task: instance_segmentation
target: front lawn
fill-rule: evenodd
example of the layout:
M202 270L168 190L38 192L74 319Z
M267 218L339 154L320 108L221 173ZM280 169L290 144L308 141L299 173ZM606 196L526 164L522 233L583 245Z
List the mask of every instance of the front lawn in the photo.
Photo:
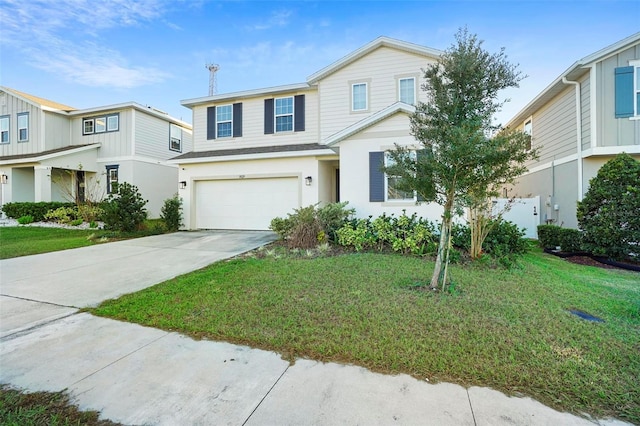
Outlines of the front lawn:
M599 416L613 416L636 423L640 420L640 274L575 265L537 251L525 256L522 269L506 270L454 265L450 272L456 284L451 293L435 294L415 289L415 283L429 278L434 263L417 258L380 254L356 254L310 259L289 257L258 259L248 257L219 263L119 299L106 302L90 312L202 338L233 342L276 351L293 360L298 357L355 364L386 373L407 373L424 380L493 387L512 394L524 394L559 409ZM604 319L604 323L589 322L569 313L567 309L578 309Z
M102 242L110 241L105 237L113 235L113 232L98 230L86 230L55 228L34 227L0 227L0 259L4 259L16 257L62 250L87 246Z

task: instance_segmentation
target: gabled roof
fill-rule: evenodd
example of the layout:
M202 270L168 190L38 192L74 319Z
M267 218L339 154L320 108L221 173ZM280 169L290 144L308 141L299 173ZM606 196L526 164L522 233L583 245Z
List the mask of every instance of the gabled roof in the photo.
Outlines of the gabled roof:
M362 47L345 56L337 61L313 74L306 79L309 84L313 84L357 60L375 50L381 47L386 47L404 51L436 59L443 53L442 51L411 43L387 37L381 36Z
M395 103L363 119L328 137L324 142L327 146L332 146L374 125L399 112L410 114L415 113L415 106L400 102L395 102Z
M182 100L181 104L186 107L190 108L199 105L217 102L227 100L231 100L255 97L257 96L276 95L290 92L294 92L314 89L315 91L317 89L306 83L296 83L293 84L241 91L190 99Z
M564 90L567 86L563 81L563 77L573 82L586 73L591 65L601 61L622 50L624 50L636 44L640 43L640 31L626 38L604 48L575 62L512 118L507 125L509 127L516 126L520 124L537 110Z
M33 104L37 106L43 107L54 110L65 111L71 111L75 110L75 108L46 99L42 98L22 92L17 90L2 86L0 86L0 90L1 89L13 95L28 101Z

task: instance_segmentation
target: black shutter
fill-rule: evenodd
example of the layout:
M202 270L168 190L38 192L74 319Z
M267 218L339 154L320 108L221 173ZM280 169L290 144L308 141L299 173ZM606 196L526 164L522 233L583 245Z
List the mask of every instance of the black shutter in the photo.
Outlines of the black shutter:
M207 140L215 139L216 133L216 107L212 106L207 108Z
M274 134L274 99L272 98L270 99L264 99L264 134Z
M623 118L632 117L634 113L634 85L633 81L634 71L634 66L615 68L615 118Z
M294 130L296 132L301 131L305 131L305 95L298 95L294 97L294 117L295 115Z
M385 199L384 195L385 179L384 173L380 170L384 165L384 152L369 152L369 182L370 202L381 202Z
M233 103L233 137L242 137L242 103Z

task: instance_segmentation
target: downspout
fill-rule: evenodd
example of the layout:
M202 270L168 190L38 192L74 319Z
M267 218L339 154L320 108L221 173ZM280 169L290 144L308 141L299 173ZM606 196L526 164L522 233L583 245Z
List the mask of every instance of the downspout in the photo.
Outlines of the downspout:
M565 84L570 84L575 86L576 114L577 154L578 176L578 201L582 201L583 197L583 170L582 147L582 126L581 103L581 87L579 82L567 80L564 76L561 81Z

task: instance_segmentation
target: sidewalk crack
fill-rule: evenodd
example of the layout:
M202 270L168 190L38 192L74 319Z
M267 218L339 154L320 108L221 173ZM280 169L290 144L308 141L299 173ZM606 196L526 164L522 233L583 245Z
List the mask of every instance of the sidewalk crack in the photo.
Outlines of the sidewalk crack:
M277 379L271 387L267 392L261 399L259 402L246 419L242 424L242 426L245 426L246 424L261 405L263 402L279 382L284 375L285 375L289 368L290 368L291 364L290 363L287 367Z
M469 393L469 391L467 388L466 391L470 408L474 424L474 426L477 426L477 422L476 421L474 412Z

